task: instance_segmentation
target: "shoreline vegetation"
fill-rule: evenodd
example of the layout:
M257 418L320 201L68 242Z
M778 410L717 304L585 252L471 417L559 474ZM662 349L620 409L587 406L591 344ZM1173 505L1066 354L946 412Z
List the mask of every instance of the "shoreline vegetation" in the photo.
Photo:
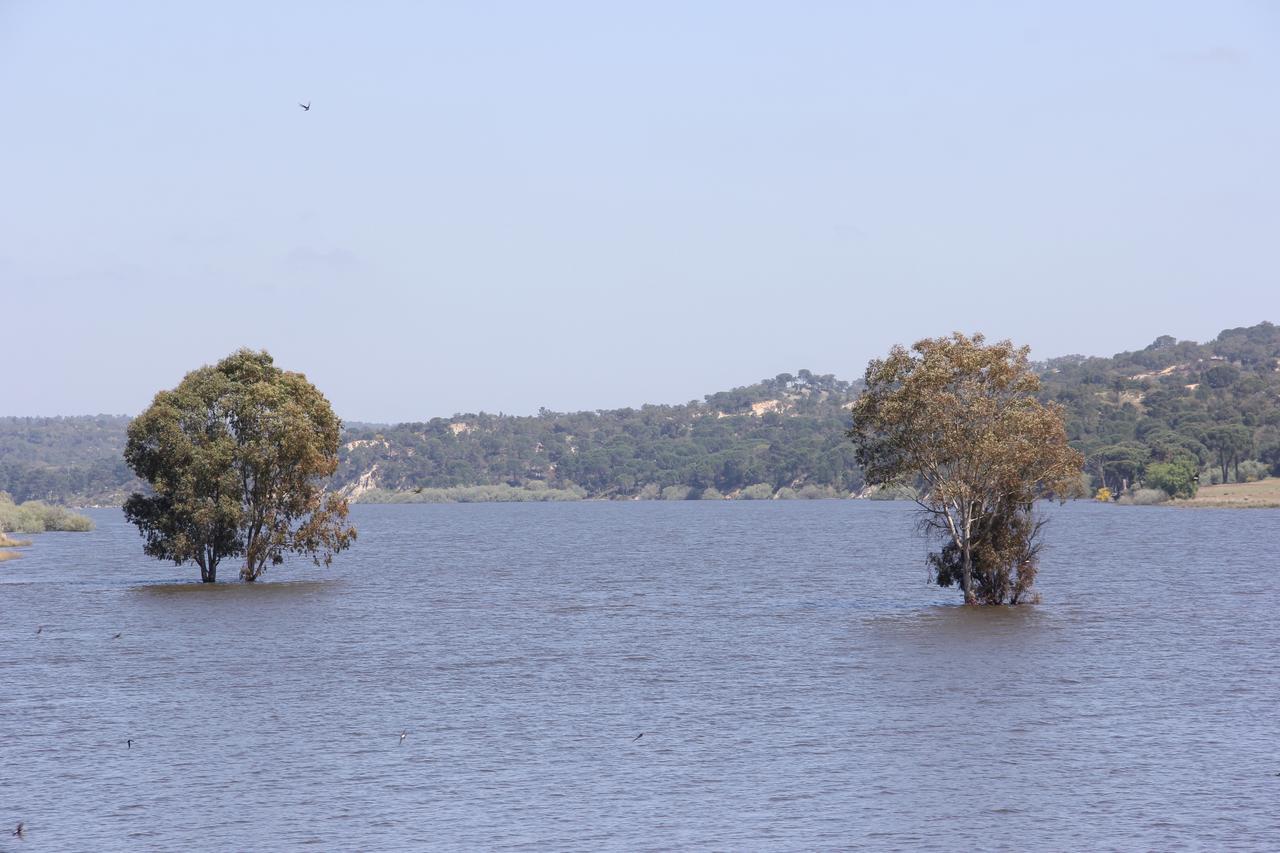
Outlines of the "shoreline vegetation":
M761 483L728 493L722 493L715 488L697 489L681 486L659 488L655 483L642 489L638 494L605 496L589 494L585 489L575 485L565 488L553 488L537 481L521 486L507 484L402 490L374 489L362 493L353 503L368 504L551 502L603 501L781 500L862 499L882 501L911 500L915 497L911 490L898 487L883 488L867 487L859 492L846 492L811 484L794 488L786 487L776 490L769 484Z
M0 491L0 548L29 547L33 542L9 537L8 533L36 533L60 531L85 532L93 528L92 520L62 507L49 505L39 501L28 501L17 505L7 493ZM0 550L0 562L22 557L21 552Z
M0 491L0 545L15 547L15 540L9 540L5 533L87 532L94 528L90 519L61 506L50 505L38 500L31 500L17 504L8 493ZM21 545L30 545L30 542L22 542Z

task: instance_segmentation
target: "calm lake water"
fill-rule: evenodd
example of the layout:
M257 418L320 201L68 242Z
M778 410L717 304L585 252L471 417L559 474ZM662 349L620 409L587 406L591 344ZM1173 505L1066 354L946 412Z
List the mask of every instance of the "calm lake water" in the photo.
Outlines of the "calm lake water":
M93 511L93 534L42 534L23 558L0 566L0 850L333 850L1008 849L1280 849L1280 511L1175 510L1076 503L1052 510L1038 608L961 608L958 592L929 586L910 505L855 501L356 506L360 542L328 569L290 563L257 584L198 584L198 572L143 558L140 539L116 511ZM7 837L18 820L27 822L26 841Z

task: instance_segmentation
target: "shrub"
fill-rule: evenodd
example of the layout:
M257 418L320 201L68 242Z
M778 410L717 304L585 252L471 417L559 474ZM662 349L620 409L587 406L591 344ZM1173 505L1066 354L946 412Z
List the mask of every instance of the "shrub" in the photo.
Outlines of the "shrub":
M797 494L798 499L811 500L832 498L836 497L835 490L829 486L819 486L815 484L808 484L801 488Z
M797 492L793 489L789 487L783 487L778 490L775 496L775 499L780 500L793 500L798 497Z
M738 499L743 500L768 500L773 497L774 491L771 485L767 483L757 483L742 489L738 494Z
M724 495L714 487L708 487L702 491L698 498L701 500L724 500Z
M689 486L673 485L663 489L661 493L661 499L665 501L676 501L689 499L692 490Z
M1096 492L1093 486L1093 476L1082 471L1078 479L1070 484L1070 485L1062 494L1054 496L1061 499L1087 499Z
M1182 460L1166 463L1152 463L1147 466L1144 477L1144 484L1151 489L1160 490L1173 497L1194 497L1197 491L1196 466L1189 461Z
M27 501L19 505L14 503L8 493L0 492L0 532L15 532L38 533L49 531L62 531L83 532L91 530L93 526L91 520L62 507L48 505L40 501Z
M1250 482L1265 479L1269 473L1269 466L1257 460L1247 460L1240 462L1238 469L1239 482Z

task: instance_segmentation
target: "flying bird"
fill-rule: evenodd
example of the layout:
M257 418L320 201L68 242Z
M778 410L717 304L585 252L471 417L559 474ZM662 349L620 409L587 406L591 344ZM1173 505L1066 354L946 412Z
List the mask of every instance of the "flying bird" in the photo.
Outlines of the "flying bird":
M305 111L309 111L311 108L311 102L309 101L303 105L300 101L298 105Z
M399 745L402 745L407 737L407 730L402 730L399 737Z
M41 633L43 629L43 625L39 626L38 627L35 633L38 635L41 634Z
M122 633L117 633L111 638L114 639L119 639L122 637Z
M644 733L642 731L641 733L634 737L632 740L633 743L637 741L643 737Z
M127 746L127 748L131 749L132 743L132 739L128 739L126 740Z
M24 822L19 822L16 828L11 835L18 837L20 839L24 837Z

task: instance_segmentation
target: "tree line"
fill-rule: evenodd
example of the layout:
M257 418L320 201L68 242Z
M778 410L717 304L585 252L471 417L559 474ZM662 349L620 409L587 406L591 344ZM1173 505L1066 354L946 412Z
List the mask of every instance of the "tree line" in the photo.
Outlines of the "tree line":
M531 416L477 413L396 425L348 423L343 430L332 487L370 486L382 500L392 493L486 487L577 490L591 498L728 495L759 497L765 492L853 494L867 485L851 444L845 438L851 407L864 385L802 370L679 404L574 413L541 412ZM1084 488L1119 491L1145 485L1175 496L1191 494L1200 483L1240 481L1280 471L1280 327L1266 323L1225 331L1205 345L1162 336L1147 347L1106 358L1068 356L1030 365L1041 379L1038 399L1061 405L1070 446L1083 454ZM59 418L0 418L0 488L19 501L119 504L140 485L122 458L130 418L121 415Z

